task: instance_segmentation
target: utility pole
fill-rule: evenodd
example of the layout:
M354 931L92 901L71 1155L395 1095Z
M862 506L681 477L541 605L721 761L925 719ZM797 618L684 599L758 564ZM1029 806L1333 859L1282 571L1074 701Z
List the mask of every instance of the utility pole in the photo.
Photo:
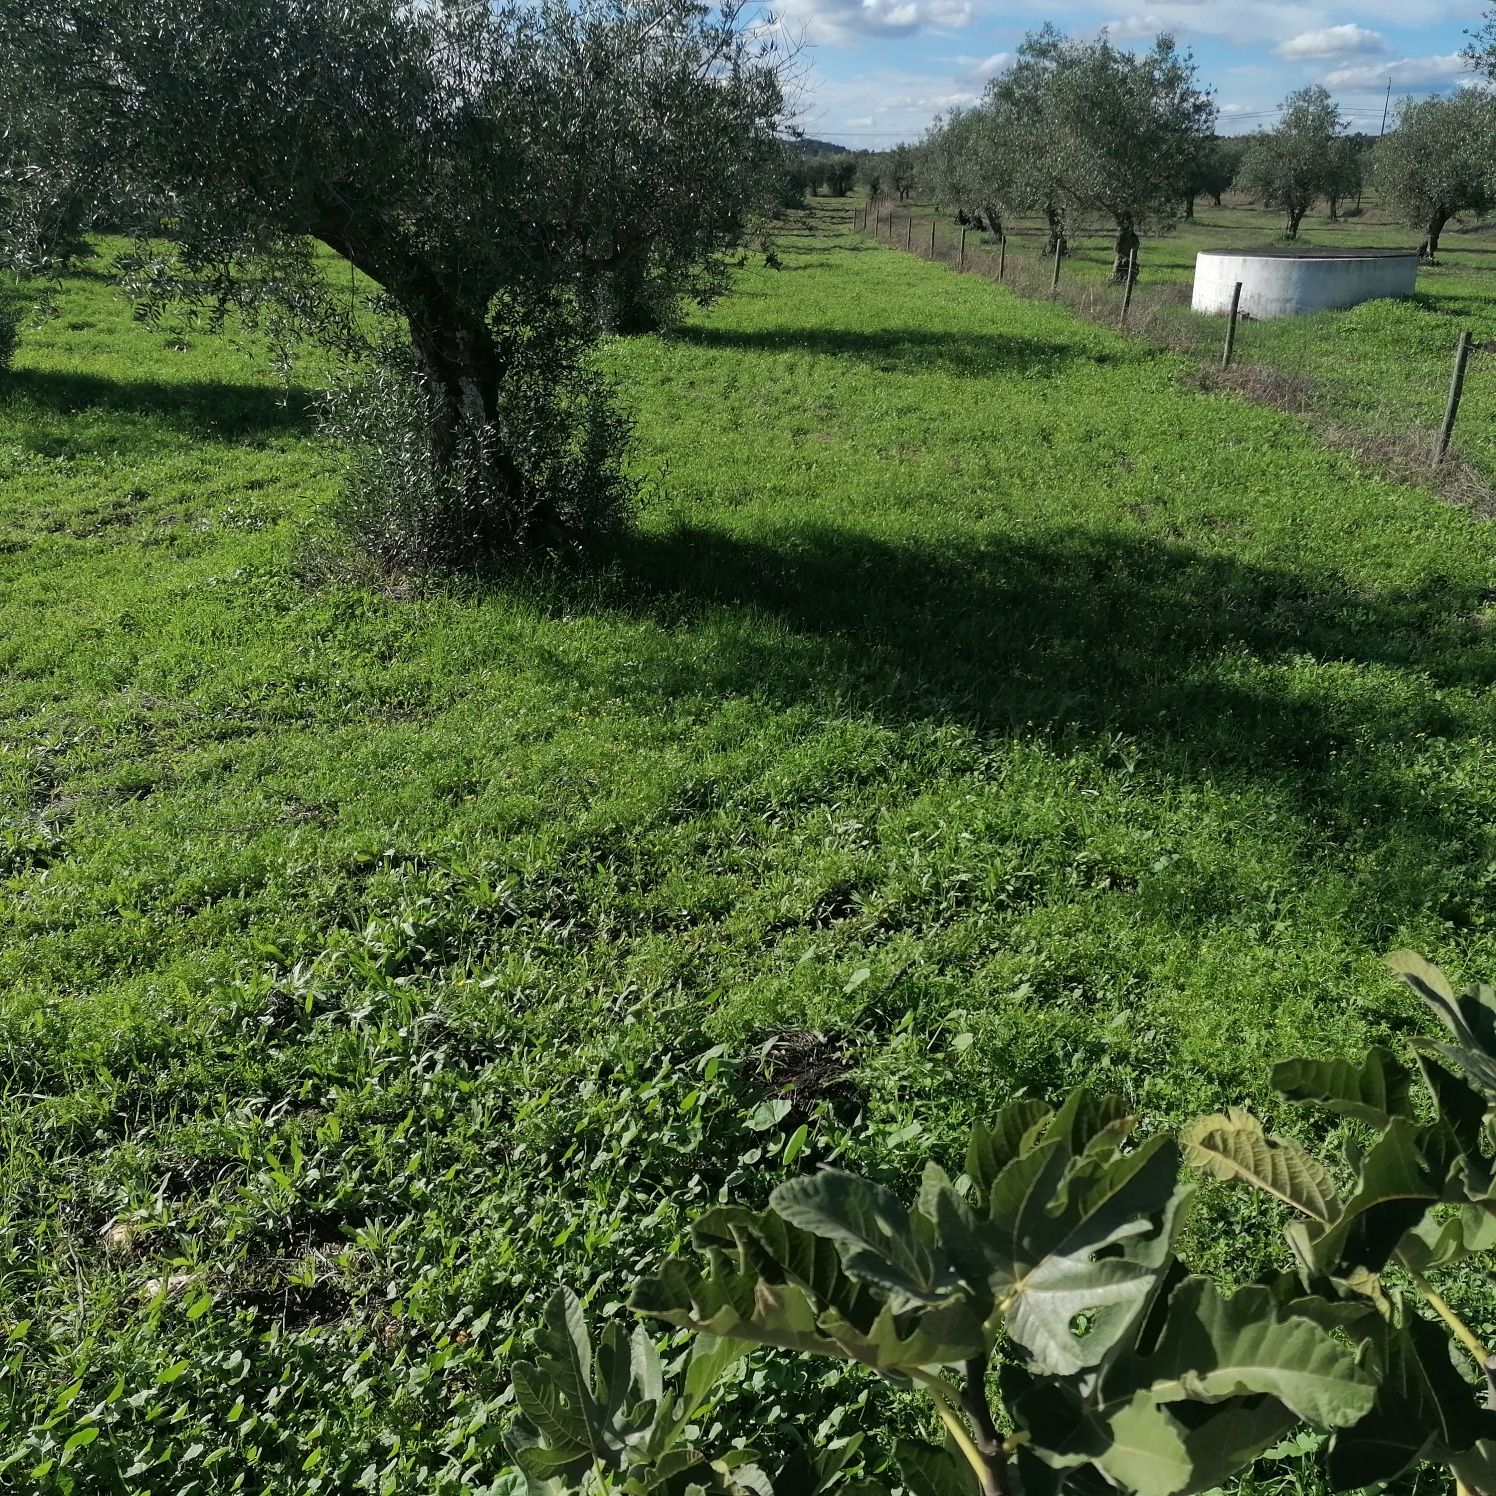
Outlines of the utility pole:
M1389 74L1381 126L1379 133L1379 139L1385 135L1386 126L1388 114L1390 107L1390 97L1392 89L1392 80Z

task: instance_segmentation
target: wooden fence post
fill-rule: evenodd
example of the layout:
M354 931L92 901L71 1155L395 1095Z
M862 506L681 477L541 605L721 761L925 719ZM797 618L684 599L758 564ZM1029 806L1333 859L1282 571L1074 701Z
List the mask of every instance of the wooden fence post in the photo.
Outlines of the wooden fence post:
M930 236L930 247L929 252L932 259L935 255L937 221L932 218Z
M906 220L906 250L912 250L912 225L913 219L911 213Z
M1460 333L1456 349L1454 366L1444 415L1437 442L1432 465L1436 470L1446 457L1462 393L1468 359L1471 349L1471 334L1466 330Z
M1220 367L1223 371L1229 368L1234 350L1242 283L1234 283L1227 328Z
M1057 245L1055 251L1051 288L1050 293L1052 297L1056 296L1060 277L1061 256Z
M960 237L960 242L958 254L958 270L964 270L966 244L967 228L962 225Z
M1005 275L1006 245L1006 233L1000 233L1000 249L998 273L999 282L1003 280Z
M1119 325L1123 328L1126 327L1134 286L1137 275L1137 250L1135 246L1130 253L1127 271L1127 277Z

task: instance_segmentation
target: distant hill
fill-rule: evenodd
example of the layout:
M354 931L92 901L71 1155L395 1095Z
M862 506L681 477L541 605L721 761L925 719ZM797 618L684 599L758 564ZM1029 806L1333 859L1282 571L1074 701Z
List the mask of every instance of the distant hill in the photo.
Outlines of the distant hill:
M849 151L849 147L827 141L802 136L791 143L794 150L803 155L812 156L835 154L843 154Z

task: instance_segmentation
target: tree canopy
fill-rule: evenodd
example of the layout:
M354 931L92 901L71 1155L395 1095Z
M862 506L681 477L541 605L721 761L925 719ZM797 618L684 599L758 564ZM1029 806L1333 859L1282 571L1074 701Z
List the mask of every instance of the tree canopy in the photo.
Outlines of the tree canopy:
M147 294L272 315L293 330L347 345L358 336L347 298L317 263L318 243L364 273L406 332L409 362L431 403L431 462L452 472L459 457L483 471L488 499L442 542L451 559L472 560L502 545L548 543L584 521L570 496L547 490L546 464L526 461L511 432L535 421L506 406L521 364L544 356L536 328L657 320L680 295L710 296L720 283L720 256L738 239L758 176L775 153L782 105L777 62L736 5L714 10L690 0L500 0L89 0L0 0L0 99L24 151L0 177L0 247L13 262L35 266L60 204L122 207L139 239L136 286ZM585 409L556 427L561 444L587 442Z
M1284 101L1279 125L1273 130L1258 132L1248 140L1238 176L1238 186L1261 199L1265 206L1278 208L1285 213L1285 238L1295 239L1303 218L1315 201L1337 190L1337 171L1343 170L1336 144L1345 123L1326 88L1314 85L1291 92Z
M1164 34L1141 56L1117 48L1104 36L1093 43L1074 42L1048 26L1026 37L1013 67L991 82L981 105L937 122L923 144L922 163L932 191L943 204L965 214L978 210L998 232L1007 213L1022 210L1043 211L1049 226L1048 253L1063 253L1066 216L1084 210L1105 212L1116 224L1114 274L1125 276L1141 229L1168 225L1192 190L1211 142L1216 109L1208 93L1197 85L1194 60Z
M1431 258L1437 254L1443 227L1459 213L1484 211L1496 198L1496 176L1491 163L1496 140L1496 106L1487 94L1468 88L1450 97L1406 102L1400 109L1394 130L1376 145L1374 156L1374 179L1384 205L1406 223L1421 230L1420 255Z

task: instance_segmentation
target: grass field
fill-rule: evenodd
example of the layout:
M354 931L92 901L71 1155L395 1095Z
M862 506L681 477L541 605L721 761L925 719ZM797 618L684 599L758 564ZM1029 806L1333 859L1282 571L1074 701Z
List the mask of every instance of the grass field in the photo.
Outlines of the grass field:
M299 582L302 535L337 480L302 391L277 387L255 349L137 325L94 270L74 277L0 389L0 1185L1 1489L32 1492L465 1492L503 1489L504 1354L550 1286L569 1282L605 1312L705 1201L763 1197L784 1172L835 1159L899 1182L1009 1096L1089 1082L1129 1093L1151 1127L1239 1101L1294 1129L1266 1087L1270 1062L1300 1052L1350 1054L1423 1025L1377 962L1390 947L1415 946L1465 978L1495 974L1494 531L1472 513L1358 467L1283 414L1183 384L1186 362L971 277L827 231L784 239L785 270L748 269L731 298L669 337L614 344L605 355L638 422L639 524L595 565L413 599ZM1197 1215L1192 1255L1233 1274L1280 1250L1270 1211L1218 1190ZM783 1423L818 1405L799 1368L763 1362L739 1394ZM1467 1290L1460 1302L1481 1330L1496 1313Z
M1470 220L1446 230L1437 263L1420 266L1417 297L1408 302L1381 302L1349 311L1242 325L1235 352L1244 387L1315 418L1321 430L1406 473L1423 473L1447 395L1453 352L1460 329L1468 329L1481 349L1472 362L1453 447L1466 466L1444 476L1449 491L1490 511L1496 501L1496 236L1496 227ZM1145 239L1140 254L1140 279L1129 322L1135 332L1213 367L1220 352L1223 318L1194 317L1187 308L1198 251L1281 243L1282 215L1229 196L1220 209L1199 199L1195 218ZM1120 313L1121 290L1108 284L1112 260L1111 237L1101 232L1076 233L1061 275L1061 297L1087 314L1113 324ZM1370 197L1360 214L1333 222L1318 213L1304 221L1300 244L1346 248L1417 248L1419 233L1385 218ZM1020 218L1010 226L1008 273L1028 296L1048 296L1051 261L1041 261L1042 222ZM935 257L954 263L960 230L928 204L882 205L885 239L889 213L895 215L894 243L904 243L904 217L913 216L912 247L928 256L931 220L936 224ZM967 262L973 270L992 276L998 263L995 249L976 233L968 233ZM825 218L846 217L851 205L819 200L817 209Z

